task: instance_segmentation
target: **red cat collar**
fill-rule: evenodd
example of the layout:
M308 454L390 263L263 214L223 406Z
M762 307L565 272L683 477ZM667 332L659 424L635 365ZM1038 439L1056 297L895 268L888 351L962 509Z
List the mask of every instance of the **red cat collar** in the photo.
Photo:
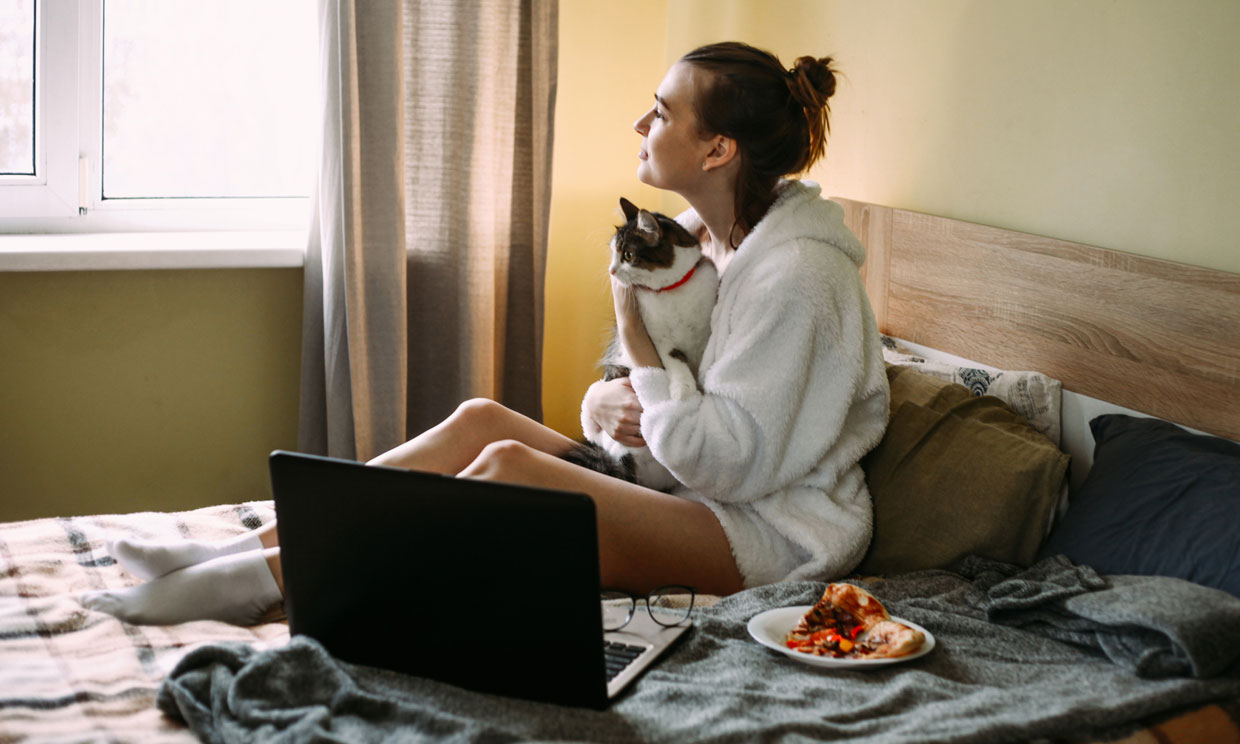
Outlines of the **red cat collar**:
M697 267L696 263L688 272L685 276L675 283L671 285L655 290L659 292L673 290L683 285L688 282L695 272Z

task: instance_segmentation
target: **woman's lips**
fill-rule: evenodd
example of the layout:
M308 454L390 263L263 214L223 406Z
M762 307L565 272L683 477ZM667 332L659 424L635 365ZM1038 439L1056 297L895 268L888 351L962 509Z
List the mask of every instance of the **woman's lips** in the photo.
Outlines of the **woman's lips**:
M643 149L639 151L638 156L640 160L648 160L648 155L647 150Z

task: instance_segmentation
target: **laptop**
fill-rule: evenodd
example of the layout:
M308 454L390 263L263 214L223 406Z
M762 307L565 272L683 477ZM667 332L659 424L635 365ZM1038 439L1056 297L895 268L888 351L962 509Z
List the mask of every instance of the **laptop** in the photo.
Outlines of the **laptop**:
M595 503L585 494L464 479L276 450L269 462L281 550L286 609L291 633L314 638L338 659L437 680L471 690L578 707L603 708L685 632L690 622L668 628L653 621L640 601L630 622L618 631L603 632Z

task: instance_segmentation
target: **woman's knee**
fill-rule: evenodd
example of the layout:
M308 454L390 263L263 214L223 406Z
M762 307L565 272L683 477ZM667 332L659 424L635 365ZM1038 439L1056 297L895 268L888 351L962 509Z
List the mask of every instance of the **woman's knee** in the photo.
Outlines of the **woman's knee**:
M460 473L460 477L467 477L496 480L504 480L505 476L524 471L536 452L533 448L517 440L505 439L492 442L486 445L472 463Z
M493 400L485 398L473 398L460 403L449 419L453 423L471 426L484 426L493 425L502 418L508 410L501 404Z

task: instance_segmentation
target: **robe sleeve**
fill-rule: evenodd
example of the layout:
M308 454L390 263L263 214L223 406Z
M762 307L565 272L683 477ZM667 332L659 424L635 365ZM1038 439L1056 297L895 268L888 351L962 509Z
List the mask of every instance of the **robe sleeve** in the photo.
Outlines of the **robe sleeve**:
M798 481L819 463L840 434L862 376L860 348L848 349L850 342L864 347L863 339L846 338L857 297L848 291L848 282L832 282L824 271L806 271L795 250L785 252L746 274L718 309L712 345L717 344L712 364L700 374L703 391L680 401L670 398L666 371L655 368L635 369L630 377L643 407L642 432L655 456L688 488L721 503L749 503ZM856 271L850 263L843 270Z

